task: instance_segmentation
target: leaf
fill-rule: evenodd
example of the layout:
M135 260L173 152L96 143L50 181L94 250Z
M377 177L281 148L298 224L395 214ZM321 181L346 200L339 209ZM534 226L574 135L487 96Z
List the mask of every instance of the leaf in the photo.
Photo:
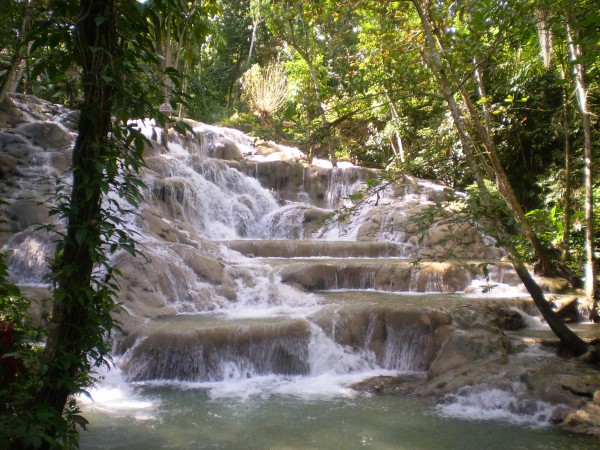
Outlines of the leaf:
M88 429L86 428L89 423L89 421L84 417L80 415L73 415L72 417L71 415L71 420L77 425L78 425L84 430ZM88 397L91 399L91 396Z
M80 394L81 394L87 398L94 403L96 403L95 402L92 396L88 391L84 389L81 389L77 392ZM87 424L87 421L86 422Z
M81 247L85 241L87 237L87 230L83 228L80 229L76 231L75 238L76 241Z

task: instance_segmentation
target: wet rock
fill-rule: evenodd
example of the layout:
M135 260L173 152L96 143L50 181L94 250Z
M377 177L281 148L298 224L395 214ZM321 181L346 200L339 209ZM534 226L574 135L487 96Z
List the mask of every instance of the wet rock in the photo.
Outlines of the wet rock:
M318 290L331 289L336 283L336 269L334 265L323 263L317 264L290 266L283 268L280 272L281 282L295 284L301 286L309 290Z
M34 325L43 327L47 325L47 322L52 310L52 293L49 287L43 287L25 286L21 288L23 296L31 300L30 304L27 311L31 318Z
M562 293L566 293L571 290L571 286L568 280L561 278L535 277L537 284L545 291L558 294Z
M584 407L575 411L568 413L562 422L560 423L560 427L568 431L600 437L600 406L588 402Z
M35 145L39 146L45 149L59 149L68 148L72 145L73 137L69 132L56 123L48 122L40 122L27 124L15 129L13 131L25 137Z
M154 324L157 329L146 330L147 337L133 348L123 366L123 370L128 379L136 381L159 379L168 379L184 381L217 381L240 375L229 371L237 371L251 375L271 374L300 375L308 373L307 356L310 333L306 322L292 319L276 323L233 325L224 324L216 327L203 328L197 324L184 321L165 321L164 326L159 323Z
M224 273L224 264L198 252L198 250L192 247L183 245L179 245L175 247L178 254L182 256L183 260L194 272L199 278L207 281L213 284L219 284L222 282Z
M462 291L472 282L472 276L468 269L464 268L460 265L448 263L424 263L424 267L420 269L416 275L411 279L411 290L419 292L453 292Z
M581 363L569 358L550 358L546 355L545 359L532 360L528 362L534 366L522 374L521 379L527 386L535 397L553 404L562 404L577 410L587 403L592 402L595 392L600 389L600 378L596 370L592 366Z
M424 377L420 374L403 374L403 375L391 377L387 376L380 376L371 378L355 384L351 386L355 390L372 394L376 394L380 393L387 394L414 394L417 388L423 384Z
M294 201L298 201L299 195L303 190L304 166L300 163L296 161L247 161L243 164L239 164L236 168L245 174L258 180L262 186L275 192L281 199Z
M4 155L0 154L0 179L5 179L16 171L16 160L8 155Z
M210 157L219 159L228 160L240 160L244 158L244 155L242 151L237 145L236 143L226 138L222 138L222 139L218 144L214 146L209 154Z
M556 299L552 302L556 315L566 323L576 323L587 319L589 312L588 306L581 303L577 297L572 296L565 299Z
M444 382L447 384L452 378L455 378L455 371L461 373L467 371L467 368L475 363L479 364L482 361L494 360L495 361L507 361L507 347L510 345L506 337L499 333L493 333L482 330L471 331L463 330L455 330L443 344L435 359L432 363L428 370L428 377L430 380L444 376L450 378Z
M18 200L9 205L7 214L10 220L12 220L18 223L18 231L23 230L33 225L47 224L52 220L48 215L48 208L43 204L27 200Z
M251 240L230 240L223 243L233 250L237 251L245 255L257 257L273 257L282 258L327 256L331 258L376 258L400 256L401 248L393 242L371 242L308 240L264 240L255 239ZM311 210L307 210L309 215ZM346 262L353 262L348 260Z
M522 329L526 327L526 323L523 317L522 313L515 310L503 308L499 309L495 312L495 317L491 318L491 323L503 330L508 330L513 331Z
M450 315L435 311L402 310L392 307L379 307L360 305L354 306L321 310L312 316L311 320L324 330L326 334L340 344L356 348L368 350L374 354L379 365L389 369L408 371L424 371L435 357L437 351L436 330L451 323Z

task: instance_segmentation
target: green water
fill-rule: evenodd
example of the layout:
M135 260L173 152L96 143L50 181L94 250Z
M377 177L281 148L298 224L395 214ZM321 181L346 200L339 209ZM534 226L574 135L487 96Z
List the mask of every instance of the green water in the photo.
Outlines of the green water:
M600 449L600 441L593 438L569 435L550 427L538 428L493 421L461 420L442 416L431 400L408 396L382 395L323 400L305 400L285 395L256 395L243 400L227 398L211 399L206 390L194 388L146 386L137 388L136 399L153 402L155 407L144 409L131 409L126 412L103 412L100 407L85 406L85 415L90 422L89 431L82 434L81 449L282 449L357 449L361 448L423 450L452 449L460 450L527 449Z

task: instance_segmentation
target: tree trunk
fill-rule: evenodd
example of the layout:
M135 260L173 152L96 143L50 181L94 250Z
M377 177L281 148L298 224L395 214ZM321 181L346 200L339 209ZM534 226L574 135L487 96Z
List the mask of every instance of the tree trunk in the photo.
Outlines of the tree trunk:
M64 409L68 396L78 389L78 377L87 364L87 352L93 349L101 332L90 319L98 307L91 274L95 264L95 254L101 243L99 223L101 208L103 170L108 146L108 136L111 130L111 114L113 87L104 80L113 77L112 57L115 47L114 0L81 0L79 16L76 25L76 48L83 66L83 87L84 97L79 116L79 129L73 152L72 166L73 182L67 216L67 229L62 248L62 254L58 253L53 271L56 275L53 308L44 355L44 359L47 369L36 399L36 405L44 405L60 414ZM98 48L102 51L91 51Z
M304 60L307 64L315 92L316 100L317 98L320 119L324 130L327 131L329 127L322 101L321 89L316 70L312 61L308 54L301 49L296 43L292 43L292 45ZM333 167L337 167L337 160L335 154L335 150L331 144L329 137L324 137L324 142L323 143L327 148L328 155Z
M576 356L580 356L589 351L589 347L587 343L577 336L557 315L551 308L544 295L542 290L532 277L522 261L517 258L511 258L511 261L519 277L524 284L538 309L552 330L564 346L572 352Z
M23 4L22 23L19 38L15 45L15 52L11 60L10 65L0 85L0 103L2 103L7 94L13 93L15 92L22 77L25 67L25 61L24 57L28 55L28 51L30 44L25 43L26 35L29 31L31 22L30 11L31 4L29 0L26 0Z
M393 130L393 134L396 138L397 152L392 142L392 150L400 162L404 162L405 158L404 149L401 136L397 130ZM400 117L396 108L389 94L387 89L385 89L385 94L389 104L391 113L392 119L399 123Z
M563 93L563 129L564 137L565 159L565 189L563 203L563 240L561 256L562 261L566 262L570 260L570 245L571 211L571 178L572 174L571 165L571 138L570 119L568 97L568 92L565 86Z
M246 67L250 67L254 50L255 45L257 36L257 32L258 26L262 21L259 17L255 17L257 18L253 18L252 30L250 46L248 54L246 63Z
M583 54L581 46L575 40L576 34L572 28L573 21L572 10L574 6L571 1L567 22L567 35L570 58L573 64L573 77L576 89L579 110L582 120L584 140L584 173L585 195L585 252L586 256L585 267L585 292L588 303L592 305L592 319L596 322L600 318L598 300L596 296L597 283L594 256L594 238L593 234L594 228L593 205L592 143L591 116L587 106L588 91L585 76L585 70L581 60Z
M556 267L552 262L548 253L532 228L524 213L498 157L493 139L493 132L486 123L480 120L478 112L463 83L457 75L454 67L448 56L448 52L441 42L439 30L435 30L435 21L431 18L428 1L425 8L413 1L431 43L430 48L437 53L437 70L449 81L456 92L458 92L468 113L471 124L482 144L493 170L494 179L500 193L515 216L515 220L519 223L523 234L531 244L538 258L536 266L536 273L547 276L553 276L558 274Z
M316 99L318 104L319 114L324 131L328 133L329 125L326 117L326 113L323 105L321 88L316 70L312 59L308 53L299 43L294 30L293 24L290 23L288 33L289 43L298 53L305 62L307 64L315 92ZM337 167L337 159L335 155L335 151L328 137L324 137L324 142L323 143L327 148L330 161L333 167ZM286 7L289 13L289 4L286 2ZM312 160L312 155L309 160L309 164ZM312 154L312 150L308 153Z
M191 68L191 65L189 59L186 59L184 65L184 69L181 87L182 94L187 94L188 84L188 79ZM184 104L182 101L179 105L178 118L179 120L183 120L185 111Z

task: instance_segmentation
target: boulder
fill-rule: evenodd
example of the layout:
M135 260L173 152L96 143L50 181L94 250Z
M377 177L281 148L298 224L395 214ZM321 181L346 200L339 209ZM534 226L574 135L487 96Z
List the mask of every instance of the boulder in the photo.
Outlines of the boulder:
M587 403L580 409L567 413L565 419L560 423L560 427L570 432L578 433L596 436L600 437L600 406L592 403Z
M455 330L446 340L428 370L427 375L430 380L438 379L446 385L453 381L458 374L465 374L469 372L469 367L489 360L507 362L507 354L508 340L500 333L494 333L484 330Z

